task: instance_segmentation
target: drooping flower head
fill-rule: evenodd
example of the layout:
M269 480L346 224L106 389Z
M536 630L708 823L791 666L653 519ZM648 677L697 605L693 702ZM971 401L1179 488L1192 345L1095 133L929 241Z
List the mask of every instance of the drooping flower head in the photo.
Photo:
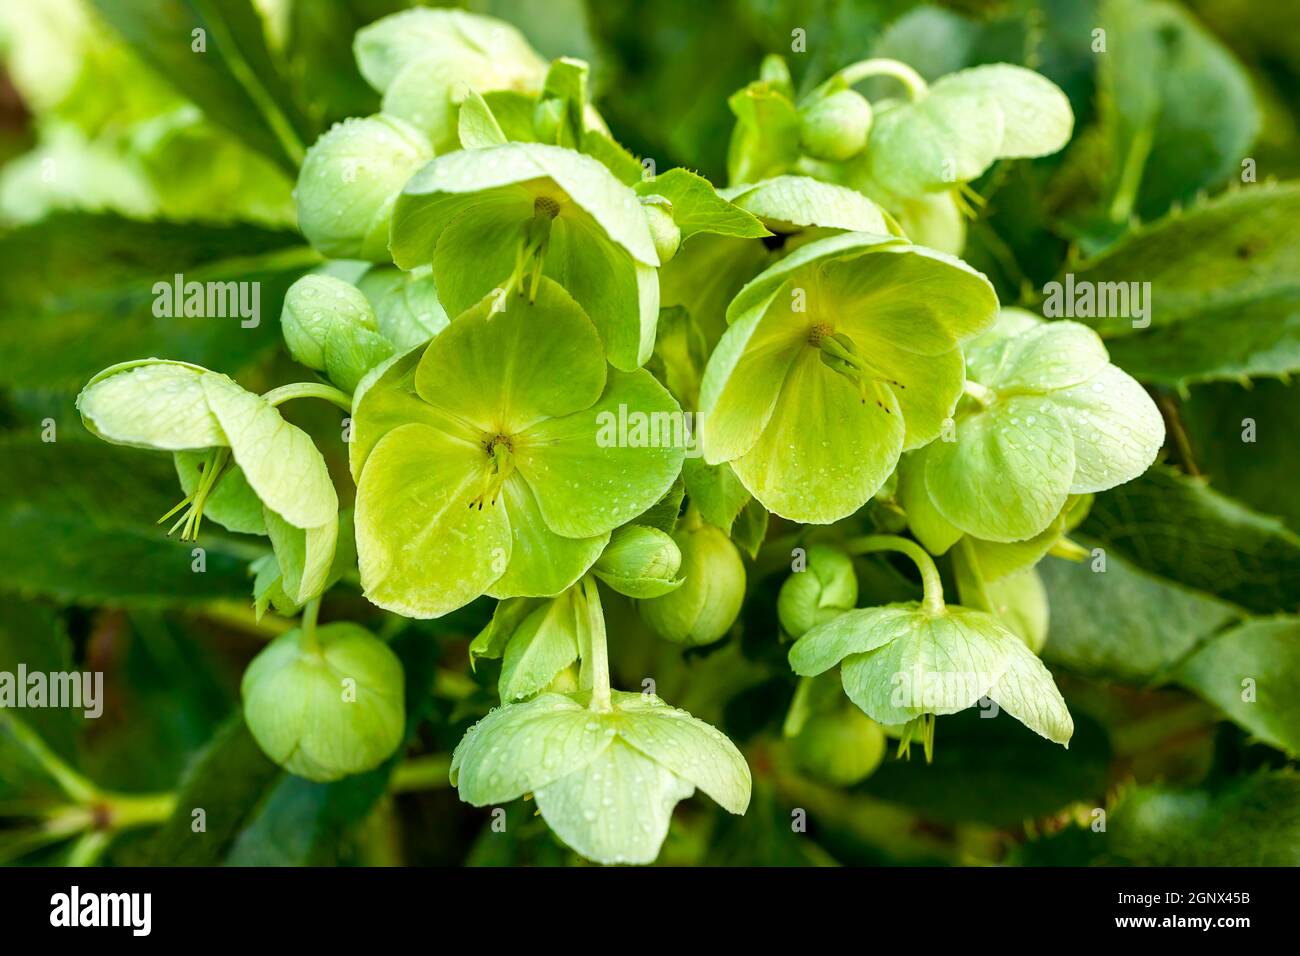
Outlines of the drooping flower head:
M996 316L997 299L986 278L960 261L889 236L849 232L806 244L756 278L738 294L727 311L730 326L708 362L701 389L702 447L710 465L729 460L744 486L771 512L802 522L830 523L856 511L885 483L904 450L919 447L937 437L961 394L965 372L959 343L988 327Z
M161 521L181 512L171 531L181 530L182 538L195 539L205 516L234 531L270 535L290 599L299 604L320 593L330 572L338 530L338 498L322 456L306 433L284 420L272 400L247 391L226 376L184 362L150 359L118 364L95 375L76 399L86 426L99 437L114 444L172 452L187 497Z

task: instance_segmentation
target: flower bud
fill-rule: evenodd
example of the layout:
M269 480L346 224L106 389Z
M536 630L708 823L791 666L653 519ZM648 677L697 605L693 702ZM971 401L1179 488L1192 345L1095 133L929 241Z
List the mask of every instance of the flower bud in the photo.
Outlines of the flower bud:
M368 298L374 309L380 333L401 353L429 340L449 325L449 318L439 299L431 268L426 266L407 272L391 267L374 267L358 281L357 286Z
M724 636L738 616L745 593L745 568L736 547L725 533L711 524L685 518L673 536L682 554L681 573L685 583L668 594L640 602L639 607L644 620L659 635L669 640L691 646L709 644Z
M314 642L295 629L276 639L257 656L245 672L241 685L246 723L261 748L272 760L294 774L320 783L371 770L390 756L402 741L405 726L403 669L399 660L385 644L356 624L340 622L317 627Z
M682 562L682 554L676 542L665 532L648 526L630 525L617 530L593 568L594 573L614 590L631 597L641 599L655 598L671 592L683 583L677 575Z
M836 162L847 160L861 152L866 144L873 118L871 105L864 97L850 89L840 89L800 109L800 139L802 148L810 155L818 159Z
M672 205L668 200L657 196L642 198L642 206L649 225L653 243L661 265L668 263L675 255L681 243L681 230L672 217Z
M885 749L885 735L881 727L855 707L842 707L811 715L791 744L796 763L811 776L830 785L845 787L857 784L874 772L882 761Z
M411 175L434 155L425 136L403 120L382 114L365 118L352 118L333 126L307 151L294 192L301 230L313 246L328 257L388 261L388 231L393 205Z
M351 284L327 275L309 275L296 280L286 295L281 320L282 332L293 359L310 368L326 372L335 383L352 392L364 374L392 354L393 347L376 332L377 318L364 294Z
M800 637L814 626L827 620L841 612L854 607L857 599L858 585L851 559L838 549L822 545L812 545L807 549L805 569L791 574L781 586L777 603L778 617L784 630L795 638Z

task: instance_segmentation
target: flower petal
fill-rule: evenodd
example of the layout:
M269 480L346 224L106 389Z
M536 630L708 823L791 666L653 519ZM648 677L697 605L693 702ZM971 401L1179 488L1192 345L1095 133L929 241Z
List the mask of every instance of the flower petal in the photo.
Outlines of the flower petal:
M827 524L853 513L875 494L894 470L904 445L904 422L897 402L889 386L877 386L865 401L849 381L824 365L817 350L804 348L782 389L779 399L763 433L748 452L731 463L739 480L768 510L795 521Z
M226 445L227 440L218 420L211 412L200 382L208 371L187 363L150 359L116 364L95 375L77 397L76 404L88 429L107 442L143 448L177 451L202 449Z
M561 536L548 527L537 504L536 496L522 477L513 474L503 487L502 496L506 507L512 540L510 559L503 574L487 591L495 598L552 596L574 584L598 559L609 539L609 532L578 538Z
M1047 398L1019 397L996 401L988 408L959 420L955 442L936 441L926 452L926 487L936 508L945 519L970 534L992 541L1020 541L1034 536L1046 529L1057 517L1068 496L1075 469L1074 439L1062 415Z
M1000 707L1027 727L1049 740L1068 746L1074 727L1071 715L1050 673L1039 658L1023 643L1017 641L1009 647L1008 668L989 691L989 695Z
M1062 412L1074 437L1076 469L1070 491L1077 494L1102 491L1136 478L1150 467L1164 442L1165 432L1164 422L1159 410L1144 388L1129 375L1113 365L1107 365L1090 379L1071 388L1051 393L1050 399Z
M469 504L481 491L489 460L483 449L424 424L400 425L379 441L365 463L357 491L355 523L361 583L368 599L381 607L415 618L440 617L483 594L507 567L512 547L504 500L480 509Z
M641 514L664 496L679 475L685 453L684 424L679 407L668 392L645 370L628 373L611 370L601 399L590 407L570 415L546 420L515 437L514 452L517 467L532 489L547 525L558 534L575 538L601 535Z
M904 633L914 618L918 606L914 601L875 607L849 610L809 630L792 645L789 654L790 665L796 674L807 677L815 676L825 672L849 656L873 651Z

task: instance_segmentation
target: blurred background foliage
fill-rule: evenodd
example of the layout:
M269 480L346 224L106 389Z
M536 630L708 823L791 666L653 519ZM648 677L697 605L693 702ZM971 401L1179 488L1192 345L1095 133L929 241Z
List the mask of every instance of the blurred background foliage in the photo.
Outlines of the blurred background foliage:
M773 610L794 530L775 521L750 570L750 598L730 640L686 654L649 634L625 605L610 607L613 666L627 687L653 674L659 693L725 730L743 746L756 778L750 813L733 820L703 800L681 805L660 860L668 864L1300 864L1300 559L1299 396L1288 376L1300 368L1300 184L1300 22L1300 6L1231 0L965 0L937 5L898 0L663 0L648 4L571 0L473 0L467 7L514 22L542 53L591 59L598 105L618 139L662 169L686 164L722 185L732 119L725 98L754 77L765 52L785 53L801 91L850 61L877 54L907 60L929 79L966 66L1004 60L1038 69L1067 91L1077 116L1076 137L1059 157L997 166L973 185L988 201L971 229L966 258L992 278L1005 304L1038 305L1043 283L1075 267L1086 278L1151 279L1162 319L1143 331L1099 324L1116 361L1151 387L1170 425L1166 462L1141 479L1099 497L1076 538L1107 553L1107 573L1050 557L1039 568L1051 602L1045 653L1078 723L1068 752L1007 720L983 721L975 711L940 721L934 765L893 759L855 788L829 788L799 773L779 733L794 687ZM0 672L81 668L105 673L105 713L96 721L63 709L0 713L0 860L28 863L295 864L576 864L524 802L508 808L504 833L446 787L447 757L468 724L495 702L495 670L467 668L466 642L488 618L486 599L437 622L407 622L367 606L352 578L326 597L325 616L359 620L392 642L407 668L409 724L406 752L370 774L322 786L287 776L261 756L238 716L238 675L264 641L289 623L251 617L247 564L264 550L259 540L205 531L206 572L192 573L190 547L164 538L152 523L172 502L171 464L87 440L71 401L90 373L119 360L156 355L217 367L259 391L293 379L275 323L285 287L320 261L296 232L291 192L298 156L232 74L229 50L275 95L279 118L306 144L332 121L378 108L351 59L356 27L406 5L398 0L48 0L0 5ZM262 325L153 317L151 285L174 274L262 282ZM87 778L156 825L103 832L69 810L54 777ZM911 596L917 587L885 558L860 559L864 604ZM344 442L335 412L294 409L347 488ZM200 22L224 40L200 58L181 40ZM883 508L861 513L863 527L889 524ZM1241 674L1255 680L1256 699L1242 701ZM805 31L806 51L790 52L793 30ZM193 832L193 807L205 809L206 831Z

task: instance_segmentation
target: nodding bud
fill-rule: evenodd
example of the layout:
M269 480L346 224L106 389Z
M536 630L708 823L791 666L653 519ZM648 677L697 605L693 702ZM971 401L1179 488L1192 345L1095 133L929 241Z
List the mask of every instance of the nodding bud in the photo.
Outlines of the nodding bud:
M869 776L881 764L885 750L885 734L879 725L853 706L838 706L831 710L815 713L808 718L800 732L791 742L794 758L799 767L819 781L835 786L853 786Z
M783 583L778 595L777 606L778 617L784 630L793 637L798 638L815 626L855 606L858 594L858 585L852 561L846 554L832 547L821 545L812 545L807 549L805 570L792 573Z
M639 602L639 608L645 622L661 636L671 641L692 646L709 644L723 637L739 615L745 592L746 572L738 551L726 533L711 524L684 519L673 536L682 554L681 571L684 583L668 594Z
M653 243L661 265L668 263L675 255L682 241L681 230L672 217L672 204L666 199L659 196L642 197L642 206L649 225Z
M349 119L332 127L307 150L294 192L301 231L315 248L328 257L386 262L391 260L388 245L389 224L396 198L412 175L434 156L428 141L420 131L402 120L382 114L369 117Z
M805 152L816 159L835 162L848 160L862 151L866 144L873 120L872 108L866 98L850 89L840 89L800 108L800 143Z
M376 315L365 295L353 285L334 277L323 275L307 275L297 280L286 293L281 318L281 328L288 349L295 360L309 368L325 372L340 387L352 392L367 371L390 356L395 349L378 331Z
M241 686L245 721L260 747L272 760L292 773L320 783L371 770L388 758L401 743L405 730L403 665L386 644L356 624L341 622L319 626L313 643L297 628L277 638L256 657L244 674Z
M646 526L628 525L615 531L609 543L593 567L594 573L614 590L633 598L646 599L662 596L679 587L684 582L678 575L682 560L681 550L671 536L659 529Z

